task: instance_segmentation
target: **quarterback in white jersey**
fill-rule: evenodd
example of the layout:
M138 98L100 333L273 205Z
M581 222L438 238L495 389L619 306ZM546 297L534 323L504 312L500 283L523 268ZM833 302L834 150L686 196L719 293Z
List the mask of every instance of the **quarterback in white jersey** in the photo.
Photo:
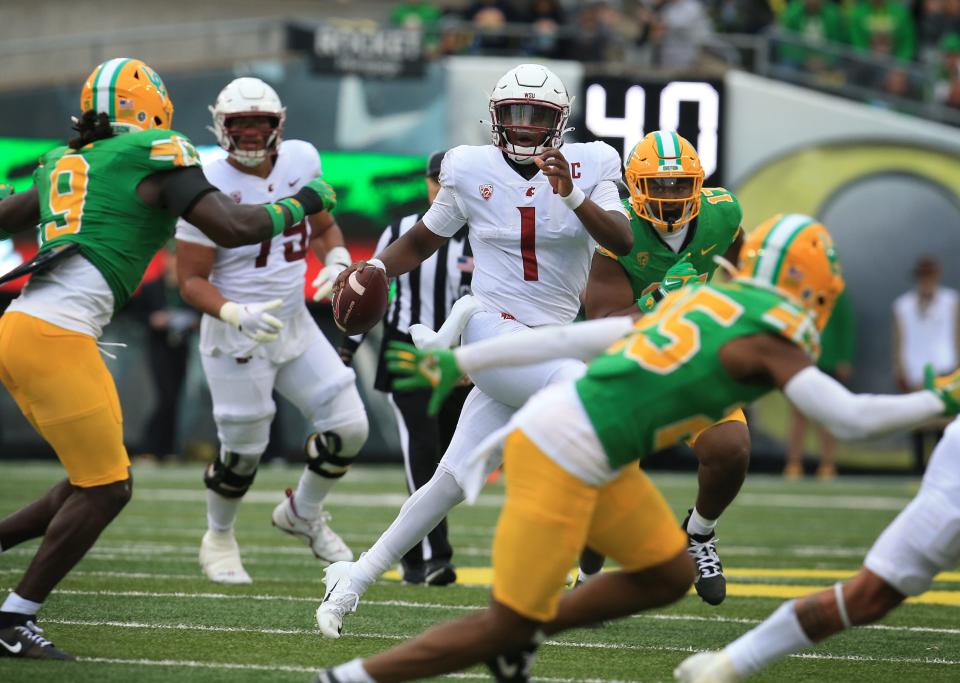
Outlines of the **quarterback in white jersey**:
M340 231L329 212L321 212L259 245L230 249L219 248L194 227L182 220L177 227L178 278L183 299L203 312L200 336L201 361L209 384L221 448L218 457L207 468L203 477L208 490L208 530L201 541L200 562L206 576L218 583L251 583L251 579L243 567L233 529L239 503L253 482L259 461L268 444L270 426L276 410L272 395L274 389L298 407L316 430L305 443L308 462L295 492L290 491L273 512L273 525L306 541L318 559L327 563L354 557L344 542L329 527L321 502L334 483L344 475L366 439L369 428L352 369L347 368L311 318L303 301L307 249L325 256L325 267L315 283L319 295L329 292L334 278L351 262ZM226 86L212 108L215 135L228 156L203 166L206 179L239 202L267 202L290 193L321 172L318 152L309 142L281 139L286 111L273 89L258 79L240 77Z
M473 293L480 305L462 332L467 344L540 325L572 323L579 309L579 295L585 286L592 253L597 244L621 255L632 249L632 232L618 192L621 161L616 150L602 142L562 145L571 101L561 80L542 65L524 64L509 71L498 81L490 98L492 145L455 147L446 153L441 169L439 194L422 220L370 262L392 277L411 271L467 223L474 256ZM345 613L355 611L361 593L464 499L464 469L474 448L490 434L503 426L531 395L551 383L579 377L585 366L577 360L559 359L521 368L485 370L471 377L475 386L466 400L454 435L434 477L407 500L393 524L357 562L336 563L326 571L327 593L316 614L324 636L339 638ZM336 286L340 286L353 267L340 274Z

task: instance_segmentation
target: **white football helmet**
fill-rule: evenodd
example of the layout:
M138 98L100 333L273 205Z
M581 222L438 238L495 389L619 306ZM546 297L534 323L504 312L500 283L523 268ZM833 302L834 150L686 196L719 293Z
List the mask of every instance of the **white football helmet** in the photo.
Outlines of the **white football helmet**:
M533 163L533 158L549 147L558 147L562 145L572 101L559 77L545 67L535 64L522 64L507 72L497 83L489 101L491 120L492 144L505 152L510 159L519 164Z
M219 94L214 105L208 107L213 117L213 126L207 128L215 135L220 146L234 159L243 165L253 167L258 165L269 155L273 153L281 141L286 110L274 89L258 78L242 77L231 81ZM231 118L264 116L276 119L268 131L259 131L255 128L239 129L230 125ZM262 147L257 149L241 149L238 144L240 136L251 133L261 134L264 140Z

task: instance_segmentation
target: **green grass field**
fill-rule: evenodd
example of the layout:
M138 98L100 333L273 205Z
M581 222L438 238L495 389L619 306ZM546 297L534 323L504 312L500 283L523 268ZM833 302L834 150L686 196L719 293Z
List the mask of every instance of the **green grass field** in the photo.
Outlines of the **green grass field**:
M345 636L336 642L319 638L313 615L322 593L321 570L305 546L271 528L269 516L284 487L295 484L298 468L263 468L241 509L237 532L246 566L256 583L247 587L221 587L203 579L195 559L206 520L199 466L136 470L135 498L80 565L48 600L39 620L53 642L81 657L77 663L27 662L0 658L0 681L139 681L308 681L316 668L377 652L438 622L484 605L488 591L483 585L430 588L407 586L385 579L370 589L358 612L345 622ZM914 493L916 482L890 479L845 479L825 484L813 481L788 483L778 478L752 477L719 528L721 554L727 566L731 595L723 605L712 609L692 594L670 609L626 619L602 629L573 631L544 646L534 673L540 681L668 681L673 668L688 652L721 646L767 615L784 599L826 585L856 569L874 537ZM960 573L942 574L927 601L907 604L880 625L848 632L803 656L790 658L756 679L767 681L925 681L960 681ZM393 518L406 493L399 468L356 468L337 488L329 501L334 526L357 552L367 547ZM458 565L467 579L486 580L490 541L503 489L489 486L477 506L457 509L450 520ZM57 465L3 463L0 467L0 517L38 495L63 475ZM696 482L692 473L654 476L679 516L693 500ZM12 587L36 546L34 542L0 554L0 587ZM475 669L457 678L485 680L485 670Z

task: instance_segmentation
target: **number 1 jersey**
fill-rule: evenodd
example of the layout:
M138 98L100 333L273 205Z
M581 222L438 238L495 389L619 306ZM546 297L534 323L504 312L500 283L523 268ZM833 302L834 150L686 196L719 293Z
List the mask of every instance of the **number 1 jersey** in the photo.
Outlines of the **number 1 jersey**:
M440 176L441 193L422 220L431 231L443 236L453 236L465 222L474 256L473 294L487 310L508 315L528 326L572 323L580 307L579 295L585 287L593 250L596 244L574 212L567 208L540 171L527 181L509 164L498 147L486 146L458 146L445 153ZM573 183L603 209L627 214L618 196L617 183L621 177L621 159L616 150L602 142L566 144L560 149L570 166Z

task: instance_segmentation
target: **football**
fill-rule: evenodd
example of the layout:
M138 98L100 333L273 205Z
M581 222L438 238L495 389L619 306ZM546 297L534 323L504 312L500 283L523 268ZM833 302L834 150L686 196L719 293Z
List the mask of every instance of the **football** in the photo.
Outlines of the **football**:
M349 335L363 334L374 327L385 315L388 303L388 281L384 271L374 265L366 265L361 269L352 271L343 285L334 292L332 302L334 320L340 329Z

